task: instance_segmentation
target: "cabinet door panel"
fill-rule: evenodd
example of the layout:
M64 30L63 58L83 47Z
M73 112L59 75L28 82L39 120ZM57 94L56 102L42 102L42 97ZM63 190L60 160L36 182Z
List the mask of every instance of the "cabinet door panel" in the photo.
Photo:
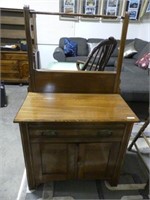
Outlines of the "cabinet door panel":
M112 176L113 173L117 157L117 156L119 149L119 145L114 146L112 143L92 143L88 144L83 144L79 145L79 151L78 174L79 178L99 179L107 177L107 170L110 162L112 168L111 169L111 173L110 171L109 175L111 174ZM113 156L112 152L114 148L115 149L115 153Z
M36 180L36 182L40 181L57 180L62 180L67 179L72 176L74 176L73 174L75 170L74 169L74 154L75 156L74 149L74 145L68 144L63 144L55 143L57 144L47 143L34 143L36 144L32 144L32 152L34 169Z

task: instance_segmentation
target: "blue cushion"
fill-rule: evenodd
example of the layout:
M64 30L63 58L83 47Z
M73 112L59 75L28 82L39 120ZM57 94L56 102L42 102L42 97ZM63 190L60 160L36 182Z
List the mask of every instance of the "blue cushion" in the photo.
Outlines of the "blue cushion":
M64 52L66 56L77 56L77 43L69 39L65 38L64 41Z

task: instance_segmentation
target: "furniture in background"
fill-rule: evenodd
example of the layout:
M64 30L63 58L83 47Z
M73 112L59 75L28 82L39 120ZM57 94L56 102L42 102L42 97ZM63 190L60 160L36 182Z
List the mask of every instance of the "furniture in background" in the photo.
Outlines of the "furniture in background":
M141 137L143 137L144 140L147 144L149 149L149 153L148 154L150 153L150 143L147 137L144 133L144 131L147 127L149 124L149 117L148 117L140 129L137 133L130 145L128 146L128 150L130 151L134 150L132 149L134 145L136 149L138 154L139 154L140 158L142 158L143 161L149 173L149 168L142 157L142 155L139 149L137 143L136 145L137 140Z
M28 83L29 74L29 70L28 61L27 53L22 51L1 51L1 80L5 82L18 83L22 84L23 83Z
M54 59L58 61L59 62L76 62L77 60L81 60L85 61L87 58L92 49L100 42L106 38L88 38L88 39L80 37L63 37L61 38L60 39L58 45L54 51L53 54ZM131 64L135 64L136 60L138 59L146 53L149 52L150 44L150 42L145 41L138 38L133 38L135 39L126 39L125 44L127 48L124 50L127 51L126 56L124 57L123 64L124 62L128 62L128 60L130 60L129 63L132 59L133 63ZM76 55L72 56L71 54L70 56L65 54L64 49L64 40L67 38L77 44L77 48ZM116 65L116 61L119 54L119 50L118 48L120 43L120 39L117 39L117 45L107 65L107 67L109 67L113 70Z
M1 64L0 68L1 74L1 79L3 82L20 83L28 83L29 73L29 68L27 52L27 48L25 30L25 25L23 13L23 9L0 8L1 14L1 46L0 50L1 56ZM37 57L36 59L38 59L38 55L36 38L36 21L34 16L33 16L29 18L31 19L32 44L34 49L33 56Z
M128 147L129 152L130 151L134 151L133 148L134 146L136 150L136 151L143 162L147 170L148 175L149 173L150 168L149 163L150 147L150 142L148 138L145 134L144 132L147 127L148 127L149 123L149 117L148 117L140 129L137 133L135 137L133 139L131 143ZM138 146L136 142L137 142L140 137L142 137L147 145L147 149L146 151L148 152L145 152L142 153ZM147 188L149 191L149 180L148 180L146 185L145 188ZM147 161L145 160L144 155L141 154L145 153L144 154L146 153L147 155L146 157Z
M85 62L78 60L77 61L77 66L78 70L98 71L104 71L104 70L107 65L108 61L114 50L117 44L117 41L112 37L109 38L104 40L103 40L94 47L87 58ZM80 67L80 64L82 64L82 67Z
M136 66L136 62L146 54L150 52L150 42L145 41L137 38L133 39L127 39L125 43L125 47L124 56L122 64L120 80L120 91L122 96L128 104L139 117L142 121L146 119L148 115L149 97L149 78L148 69L143 68ZM62 37L59 41L59 45L55 50L53 55L55 59L59 62L77 62L77 60L81 60L85 61L91 50L96 44L104 39L93 38L85 39L86 38L70 37L69 39L77 43L77 55L75 56L69 57L71 56L66 57L64 53L64 37ZM117 61L118 57L120 40L117 40L117 47L116 47L105 68L106 71L116 70Z
M28 57L27 52L23 51L1 51L1 64L0 68L1 74L1 80L6 83L21 83L19 84L28 83L29 81L29 68ZM38 51L34 51L36 52L33 52L35 58L38 60L39 56Z

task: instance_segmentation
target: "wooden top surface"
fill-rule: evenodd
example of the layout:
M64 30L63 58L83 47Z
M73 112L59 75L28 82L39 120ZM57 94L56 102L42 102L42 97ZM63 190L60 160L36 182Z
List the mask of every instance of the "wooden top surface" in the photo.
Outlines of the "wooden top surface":
M17 114L13 122L87 122L127 122L134 122L139 121L135 114L132 111L125 102L120 95L116 94L85 94L53 93L33 93L29 92L21 108Z

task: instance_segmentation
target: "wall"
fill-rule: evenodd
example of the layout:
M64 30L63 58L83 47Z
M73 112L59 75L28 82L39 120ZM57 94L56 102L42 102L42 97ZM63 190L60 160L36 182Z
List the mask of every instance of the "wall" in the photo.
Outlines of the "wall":
M115 22L115 23L103 21L98 22L84 21L69 21L59 20L59 16L37 15L37 27L38 47L40 52L41 62L42 67L46 67L49 63L55 61L53 58L53 52L58 44L60 37L67 36L65 37L73 36L89 38L91 37L102 38L106 38L111 35L118 39L120 38L121 32L122 22ZM59 0L4 0L0 0L0 7L17 8L23 8L24 5L29 5L31 10L32 9L39 11L59 12ZM140 38L144 40L150 41L150 19L148 15L140 22L131 22L129 25L127 37L128 39L135 38Z

